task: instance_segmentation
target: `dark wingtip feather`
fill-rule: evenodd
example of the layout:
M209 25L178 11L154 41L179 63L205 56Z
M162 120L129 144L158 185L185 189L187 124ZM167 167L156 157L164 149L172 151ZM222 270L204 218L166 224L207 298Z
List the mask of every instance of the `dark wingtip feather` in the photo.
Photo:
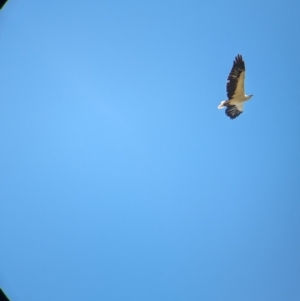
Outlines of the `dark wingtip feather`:
M234 62L233 63L233 67L234 67L241 70L245 71L245 64L243 60L242 55L238 54L235 58Z
M225 111L225 114L229 117L231 118L229 119L234 119L239 116L242 112L243 111L239 111L235 105L231 105L227 106L227 107Z

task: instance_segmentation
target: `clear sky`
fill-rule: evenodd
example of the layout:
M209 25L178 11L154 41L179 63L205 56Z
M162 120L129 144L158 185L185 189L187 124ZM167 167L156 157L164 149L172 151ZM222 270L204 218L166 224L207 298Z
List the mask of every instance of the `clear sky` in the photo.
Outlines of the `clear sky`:
M0 13L0 210L1 214L0 285L12 301L50 301L54 300L123 301L197 300L212 301L300 301L300 92L300 32L300 1L219 1L111 0L19 1L9 0ZM226 80L234 58L239 53L243 55L246 65L246 93L255 95L245 106L244 113L232 121L217 106L226 96Z

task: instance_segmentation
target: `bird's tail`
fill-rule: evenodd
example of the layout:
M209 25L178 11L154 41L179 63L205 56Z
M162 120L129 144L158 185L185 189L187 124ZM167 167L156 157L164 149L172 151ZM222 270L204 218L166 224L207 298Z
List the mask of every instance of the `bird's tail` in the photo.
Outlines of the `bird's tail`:
M219 103L218 109L221 109L226 107L225 103L227 102L225 101L221 101L220 105Z

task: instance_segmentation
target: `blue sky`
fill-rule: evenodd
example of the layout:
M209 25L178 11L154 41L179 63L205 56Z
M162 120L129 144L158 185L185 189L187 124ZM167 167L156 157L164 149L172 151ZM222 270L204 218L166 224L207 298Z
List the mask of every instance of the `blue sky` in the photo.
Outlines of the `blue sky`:
M12 301L89 300L149 300L295 301L300 300L300 191L300 143L299 95L300 41L299 2L295 1L155 1L17 1L9 0L0 13L0 194L1 264L0 285ZM234 58L240 52L246 61L246 92L255 96L245 105L244 113L232 121L217 106L226 96L226 80Z

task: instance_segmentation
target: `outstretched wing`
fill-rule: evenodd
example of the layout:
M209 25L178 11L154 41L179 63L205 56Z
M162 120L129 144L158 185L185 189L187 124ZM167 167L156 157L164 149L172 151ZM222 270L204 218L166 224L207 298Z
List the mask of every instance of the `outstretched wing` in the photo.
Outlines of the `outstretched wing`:
M234 119L240 115L243 111L243 103L238 103L240 104L232 105L228 105L225 111L226 115L229 117L231 118L229 119Z
M228 99L243 97L245 93L244 94L244 89L245 69L245 64L243 60L241 55L237 55L233 63L233 66L227 80L227 95Z

